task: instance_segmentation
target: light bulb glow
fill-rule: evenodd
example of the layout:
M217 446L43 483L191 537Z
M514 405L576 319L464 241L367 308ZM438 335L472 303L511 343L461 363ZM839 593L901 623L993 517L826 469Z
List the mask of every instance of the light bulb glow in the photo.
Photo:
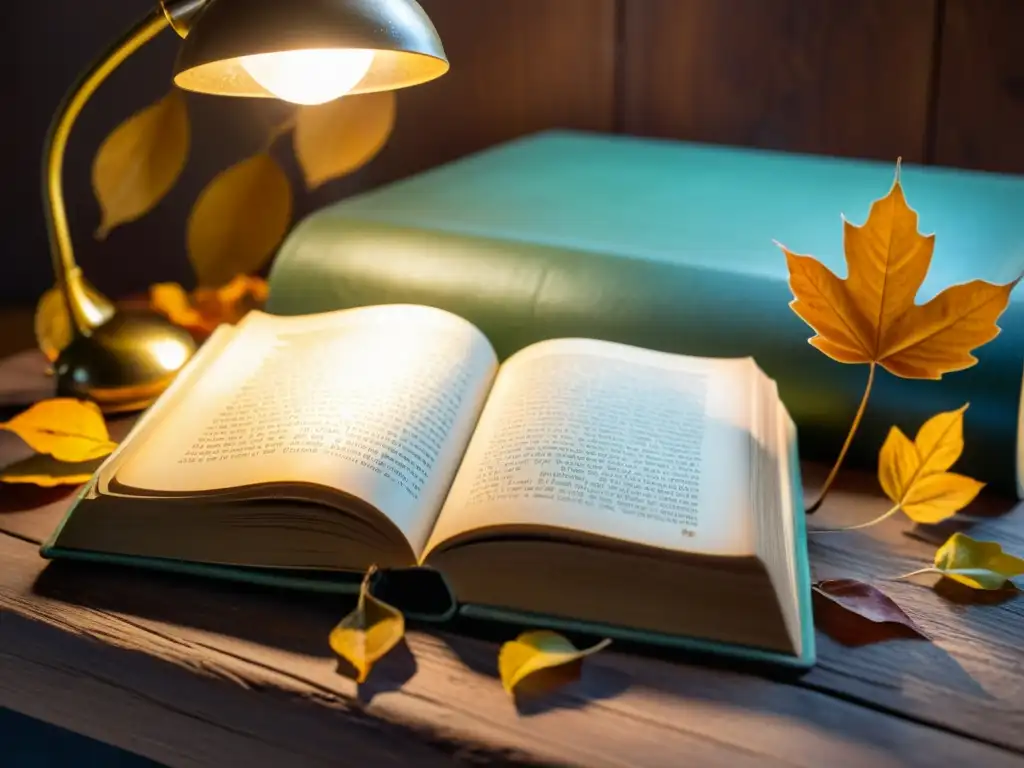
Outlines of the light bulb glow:
M374 55L373 50L351 49L311 49L251 55L240 58L241 65L257 83L278 98L298 104L311 105L326 103L345 95L362 80L371 66Z

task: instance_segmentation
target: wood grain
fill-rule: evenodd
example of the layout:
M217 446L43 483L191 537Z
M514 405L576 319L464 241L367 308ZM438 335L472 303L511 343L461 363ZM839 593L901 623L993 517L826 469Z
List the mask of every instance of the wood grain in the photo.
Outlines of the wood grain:
M979 169L1020 173L1024 172L1024 58L1021 54L1021 43L1024 32L1024 4L1017 0L947 0L943 27L934 160L940 164Z
M642 0L624 3L622 125L630 133L815 153L916 161L924 158L935 7L935 0L816 0Z
M324 638L348 605L344 599L246 587L120 568L40 561L34 543L47 536L68 502L59 500L15 514L1 514L0 563L0 706L11 707L174 765L214 765L233 750L263 766L291 753L303 764L325 764L342 749L385 766L391 753L429 765L467 754L482 761L604 765L671 765L681 753L698 765L932 765L952 759L978 765L1020 765L1024 748L1024 614L1015 593L984 605L978 596L888 580L925 563L948 530L931 534L932 543L906 535L913 527L897 519L865 532L812 536L811 553L816 578L847 576L870 580L892 596L935 641L902 640L851 650L819 634L820 665L802 678L775 679L697 663L685 654L656 654L621 644L589 662L583 681L540 710L517 714L495 678L496 643L509 629L464 624L462 636L423 627L410 634L407 651L389 658L361 690L338 673ZM851 472L812 522L816 526L849 524L878 514L886 501L869 493L873 479ZM999 540L1011 551L1024 551L1024 508L990 497L972 507L974 535ZM810 487L821 481L820 466L804 468ZM42 695L58 689L80 695L80 699Z

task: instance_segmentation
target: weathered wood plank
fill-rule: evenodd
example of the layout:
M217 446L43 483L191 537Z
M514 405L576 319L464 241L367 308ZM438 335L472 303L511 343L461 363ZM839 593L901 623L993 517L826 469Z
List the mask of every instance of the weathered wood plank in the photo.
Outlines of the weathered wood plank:
M852 704L814 690L730 671L608 652L590 662L583 681L559 697L550 708L518 716L493 675L496 647L493 643L445 634L410 633L411 656L390 658L361 692L338 673L323 638L344 607L331 600L132 572L124 569L57 565L44 569L30 544L0 536L0 559L7 565L0 578L0 703L177 766L214 764L226 751L222 738L258 760L259 748L272 756L292 750L311 766L348 754L371 756L383 744L403 759L461 754L463 747L483 759L516 756L534 761L594 765L676 765L681 756L699 765L927 765L946 759L993 766L1019 764L1019 755ZM82 694L77 706L40 702L40 690L55 685ZM111 729L99 702L125 715L132 729ZM174 713L198 725L200 736L187 738Z
M934 160L938 164L1024 174L1024 63L1020 50L1021 32L1024 27L1024 4L1016 0L946 0L943 28Z
M853 3L842 0L647 0L624 3L624 68L622 123L628 133L806 152L917 161L924 157L935 10L935 0L863 0Z

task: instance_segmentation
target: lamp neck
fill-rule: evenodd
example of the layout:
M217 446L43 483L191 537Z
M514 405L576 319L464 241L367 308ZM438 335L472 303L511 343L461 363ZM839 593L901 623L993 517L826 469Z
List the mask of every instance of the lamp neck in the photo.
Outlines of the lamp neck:
M85 105L102 82L128 57L168 26L169 20L161 8L148 14L100 57L79 77L57 109L44 143L43 166L43 202L56 281L64 296L73 330L82 335L88 335L114 313L111 303L86 283L74 258L63 193L62 168L69 135L76 120Z
M160 8L174 31L182 38L186 37L199 13L209 4L210 0L160 0Z

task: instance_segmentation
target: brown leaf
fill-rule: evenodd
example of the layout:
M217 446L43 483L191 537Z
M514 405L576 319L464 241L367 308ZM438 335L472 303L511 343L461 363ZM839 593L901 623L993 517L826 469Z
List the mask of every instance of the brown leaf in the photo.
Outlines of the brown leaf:
M396 100L392 90L348 96L321 105L301 107L298 111L293 139L296 156L302 169L308 188L313 189L326 182L353 172L371 160L386 144L394 125Z
M848 277L840 279L812 256L799 255L783 247L789 269L793 311L817 332L809 342L831 358L844 363L877 363L894 374L905 378L938 379L947 372L968 368L977 362L971 351L995 337L999 331L996 321L1007 306L1015 281L1001 286L978 280L949 288L921 307L913 303L930 267L935 238L918 233L918 215L906 202L898 175L889 193L872 204L866 223L859 227L844 221L844 246Z
M816 627L843 644L855 646L901 637L914 637L930 639L893 600L871 585L851 579L836 579L819 582L813 586Z
M253 156L231 167L215 177L203 191L193 207L188 224L187 240L189 256L201 285L208 287L218 287L229 283L235 276L256 273L273 253L287 231L292 216L292 193L290 184L282 168L266 153Z
M135 114L116 128L101 145L93 162L92 177L93 187L102 212L102 221L96 234L102 240L117 226L137 219L153 208L173 187L185 165L189 153L190 133L188 114L184 94L174 88L165 98Z

